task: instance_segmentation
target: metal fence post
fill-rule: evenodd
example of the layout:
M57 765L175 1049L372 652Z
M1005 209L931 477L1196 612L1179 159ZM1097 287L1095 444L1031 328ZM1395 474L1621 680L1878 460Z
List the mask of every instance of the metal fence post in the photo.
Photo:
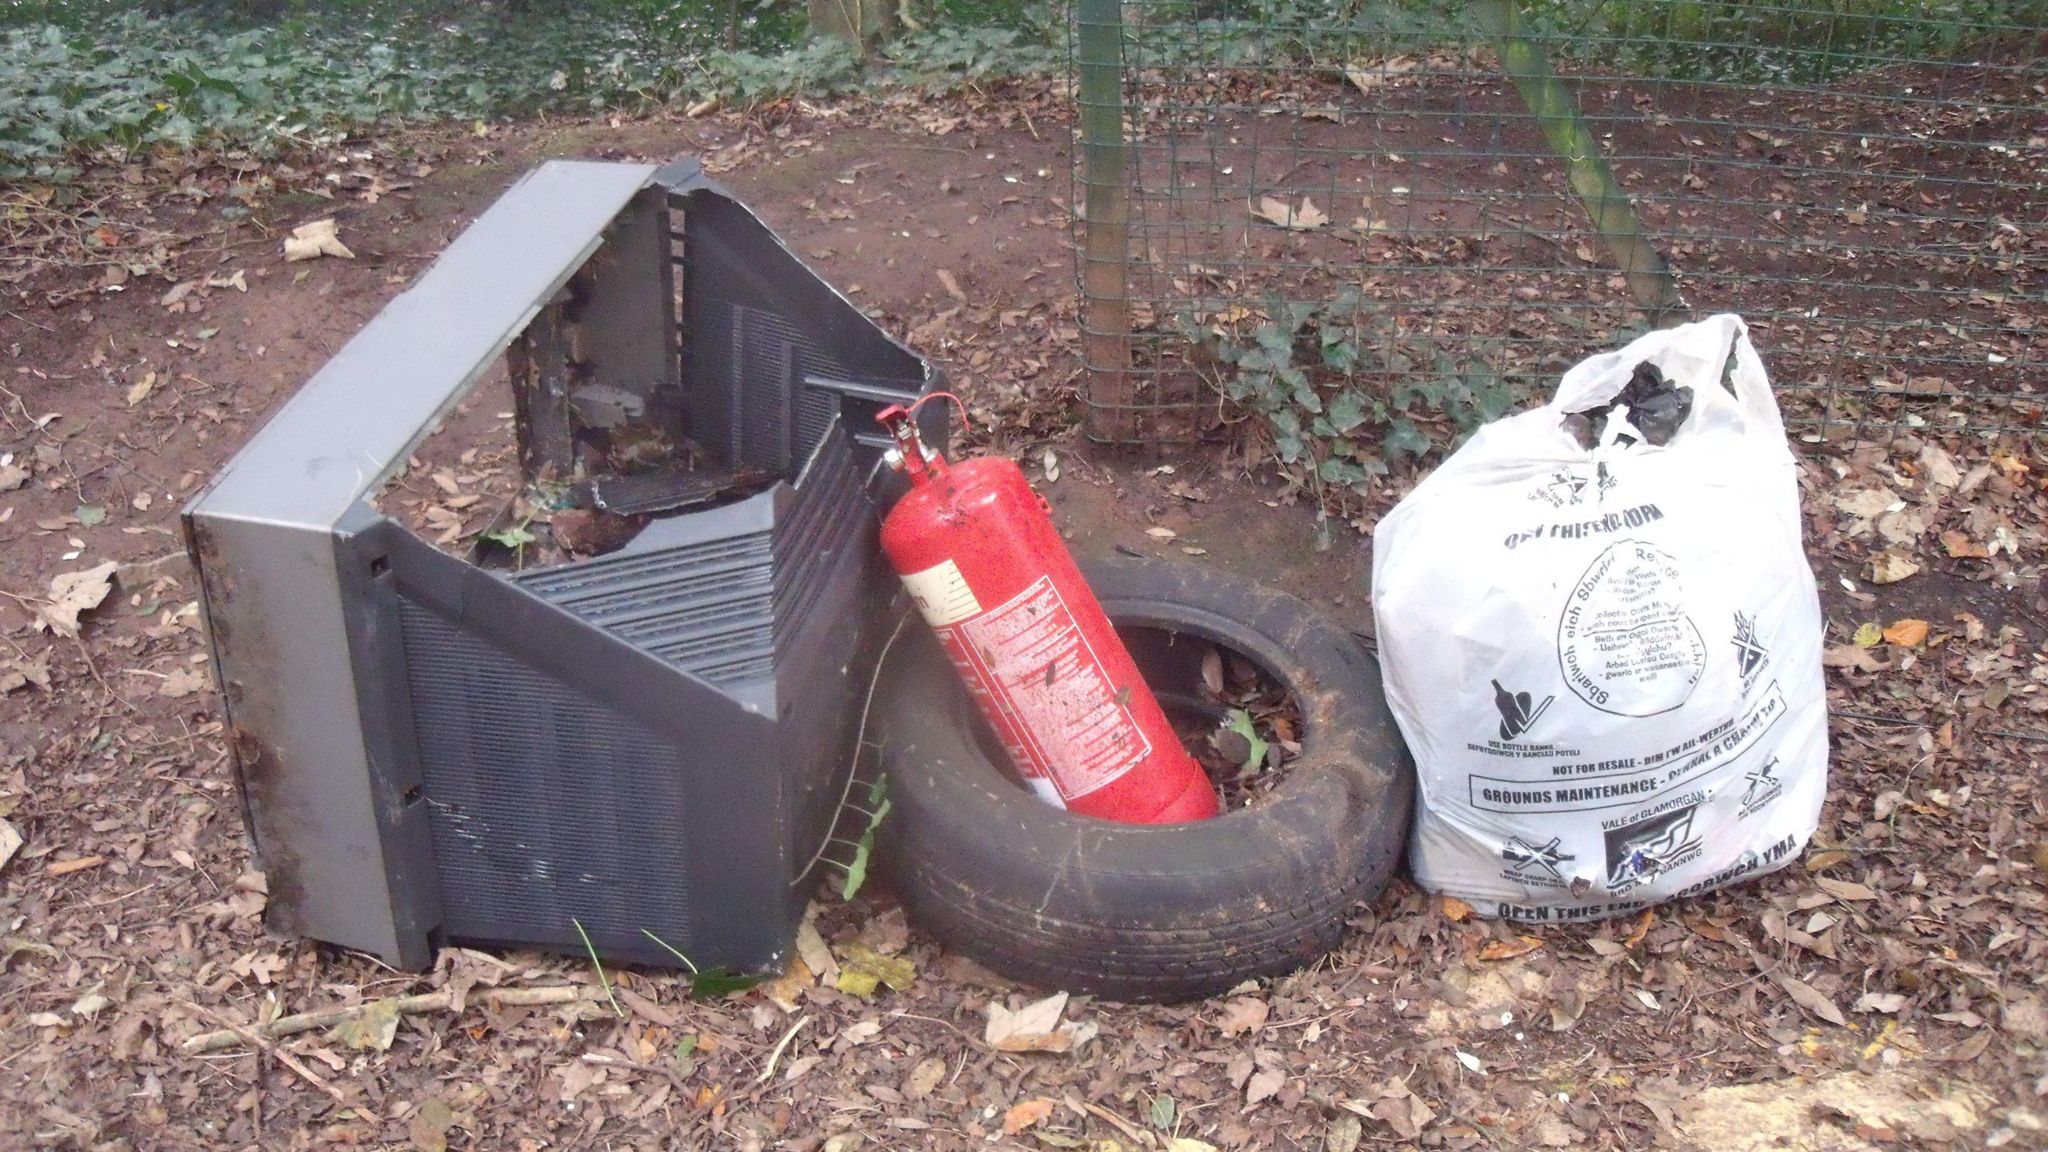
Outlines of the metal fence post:
M1128 206L1122 96L1122 0L1077 0L1076 31L1085 223L1081 318L1089 437L1098 441L1128 442L1138 437L1129 364L1130 340L1128 285Z

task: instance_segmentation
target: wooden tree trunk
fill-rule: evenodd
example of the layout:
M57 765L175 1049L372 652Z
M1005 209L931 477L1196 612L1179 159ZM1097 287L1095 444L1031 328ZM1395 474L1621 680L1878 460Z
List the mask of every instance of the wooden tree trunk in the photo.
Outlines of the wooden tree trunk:
M813 36L832 36L857 47L865 58L873 45L892 36L896 29L896 15L892 0L807 0L809 29Z
M1121 0L1080 0L1076 13L1085 223L1082 281L1083 358L1087 377L1087 433L1098 442L1127 443L1140 437L1130 362L1128 190L1124 133Z
M1568 184L1581 201L1636 301L1656 326L1679 319L1684 305L1672 274L1634 211L1633 203L1615 179L1595 137L1582 120L1575 99L1552 68L1542 48L1522 34L1516 0L1481 0L1473 8L1500 56L1503 69L1555 153L1565 161Z

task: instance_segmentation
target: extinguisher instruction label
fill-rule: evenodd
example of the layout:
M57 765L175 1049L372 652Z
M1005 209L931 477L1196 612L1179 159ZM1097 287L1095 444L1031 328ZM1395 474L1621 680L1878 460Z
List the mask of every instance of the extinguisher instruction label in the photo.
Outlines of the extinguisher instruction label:
M1016 719L1017 735L1037 772L1050 778L1067 800L1082 796L1118 780L1152 753L1151 743L1132 716L1127 705L1129 689L1113 686L1067 605L1048 576L1041 576L1006 603L957 624L957 630L980 667L982 684L992 687L1004 710Z
M935 628L948 626L978 614L983 610L956 563L950 558L936 565L918 572L902 576L902 582L916 603L923 618Z

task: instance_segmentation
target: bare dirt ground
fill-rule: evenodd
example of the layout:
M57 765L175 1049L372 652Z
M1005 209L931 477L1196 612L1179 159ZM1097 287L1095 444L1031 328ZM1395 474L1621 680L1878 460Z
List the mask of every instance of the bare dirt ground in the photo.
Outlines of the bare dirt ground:
M1835 761L1830 803L1804 860L1763 881L1658 908L1639 920L1527 932L1479 922L1398 881L1326 962L1213 1003L1155 1009L1076 1001L1066 1011L1100 1031L1071 1055L997 1053L982 1041L988 1006L1033 999L909 930L886 893L820 898L821 968L871 951L907 965L895 990L825 976L700 1003L666 973L614 972L622 1018L578 959L449 951L425 976L262 931L263 880L247 850L174 514L263 417L517 175L543 156L703 156L819 269L944 363L997 449L1060 472L1044 486L1082 549L1122 548L1224 564L1294 588L1366 631L1368 541L1345 530L1317 553L1303 503L1222 448L1139 462L1093 458L1071 440L1078 353L1065 225L1069 124L1045 93L1011 90L997 98L779 110L751 119L575 124L399 135L277 168L144 164L113 180L104 222L78 231L57 269L31 263L0 321L0 918L0 1144L84 1148L761 1148L1354 1149L1359 1147L1853 1149L2048 1145L2048 666L2041 572L2048 464L2038 443L1913 439L1811 452L1805 469L1810 551L1826 597ZM355 1025L188 1055L186 1037L295 1012L439 991L442 1010L363 1013ZM285 265L278 241L292 225L332 214L356 257ZM112 562L113 590L69 631L65 576ZM1874 584L1872 563L1913 574Z

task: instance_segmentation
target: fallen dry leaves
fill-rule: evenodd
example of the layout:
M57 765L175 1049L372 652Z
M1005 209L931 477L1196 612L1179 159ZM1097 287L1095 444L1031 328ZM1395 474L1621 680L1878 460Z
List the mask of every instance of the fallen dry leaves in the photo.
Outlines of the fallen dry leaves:
M1890 667L1888 663L1877 658L1866 645L1854 644L1838 644L1827 646L1822 652L1823 667L1846 669L1875 673Z
M1343 70L1345 78L1361 93L1369 96L1394 79L1420 71L1424 66L1422 61L1407 55L1399 55L1378 62L1347 65Z
M1885 642L1895 646L1911 648L1918 647L1925 643L1929 635L1930 625L1926 620L1908 618L1896 621L1882 630L1882 636Z
M1066 1053L1076 1050L1097 1034L1098 1027L1093 1021L1078 1023L1061 1019L1068 1002L1068 993L1059 992L1013 1010L994 1000L987 1007L988 1017L983 1036L984 1043L999 1052L1029 1052Z
M1250 210L1253 217L1291 231L1311 231L1322 228L1329 223L1329 216L1308 197L1303 197L1298 205L1270 197L1260 197Z
M1829 997L1804 981L1783 972L1777 972L1773 976L1796 1004L1828 1023L1840 1026L1846 1023L1845 1016Z
M1498 962L1524 956L1543 947L1543 938L1527 935L1520 935L1511 940L1489 940L1477 952L1477 959L1487 962Z
M1014 1136L1046 1119L1052 1113L1055 1103L1052 1099L1041 1097L1019 1102L1007 1109L1002 1120L1002 1130L1005 1135Z
M1265 1000L1254 997L1238 996L1226 1002L1221 1016L1217 1022L1218 1030L1226 1037L1255 1034L1262 1028L1269 1014L1270 1006Z
M283 254L287 262L298 262L329 256L352 260L356 255L339 239L336 221L332 218L323 218L297 227L283 242Z
M1987 559L1991 554L1989 548L1982 544L1972 540L1961 531L1950 529L1942 533L1941 540L1949 556L1956 559Z
M1906 579L1920 572L1920 565L1899 550L1889 549L1872 558L1870 565L1870 578L1873 583L1881 585L1895 583Z
M372 1003L366 1011L336 1024L328 1033L328 1038L347 1047L381 1052L389 1050L395 1038L401 1013L395 1000L383 999Z
M61 636L74 638L79 635L81 614L101 605L111 590L111 582L119 562L109 560L86 570L59 574L51 579L47 601L38 611L38 626L48 629Z

